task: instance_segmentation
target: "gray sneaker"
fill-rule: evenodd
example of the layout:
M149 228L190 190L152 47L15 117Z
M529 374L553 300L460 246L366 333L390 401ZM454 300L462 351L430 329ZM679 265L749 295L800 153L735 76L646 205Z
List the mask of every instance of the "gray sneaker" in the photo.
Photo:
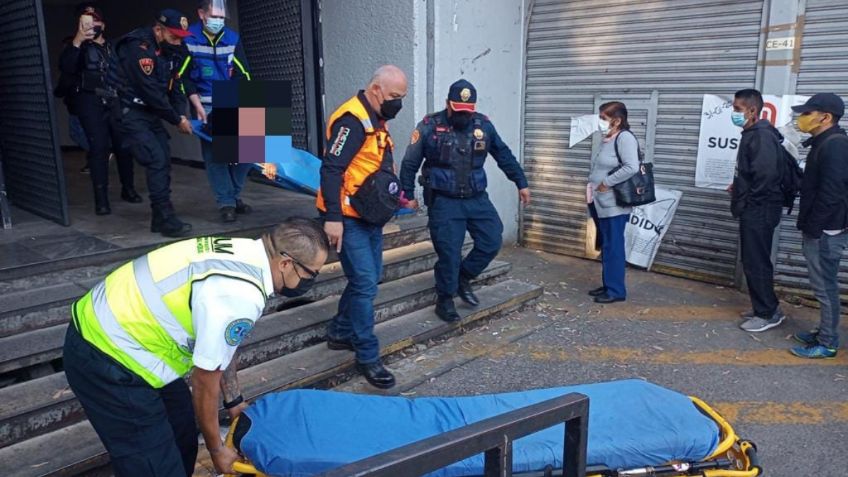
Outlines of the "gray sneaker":
M786 315L778 311L771 319L767 320L760 317L754 317L746 321L740 325L740 328L749 332L762 332L778 326L786 319Z
M741 312L739 316L741 319L748 320L755 317L756 316L752 308L743 312Z

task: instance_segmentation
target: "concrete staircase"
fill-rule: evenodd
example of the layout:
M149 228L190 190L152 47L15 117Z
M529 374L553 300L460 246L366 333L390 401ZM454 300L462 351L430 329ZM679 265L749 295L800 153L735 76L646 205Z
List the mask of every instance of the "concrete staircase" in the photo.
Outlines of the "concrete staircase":
M62 344L69 317L68 305L111 270L129 257L98 257L96 263L79 261L61 270L32 276L18 276L0 284L0 387L0 432L0 466L5 476L44 476L109 475L108 457L68 385L61 369ZM399 220L387 226L385 233L384 273L375 307L382 356L389 358L401 354L408 356L419 351L416 345L438 337L460 333L467 327L520 307L541 295L542 288L505 278L510 269L509 264L495 260L477 281L480 306L473 309L459 304L458 309L463 318L461 323L445 324L431 312L436 297L431 270L436 260L424 217ZM354 376L354 356L352 352L328 350L322 341L326 325L334 315L345 280L339 264L334 258L323 269L315 286L307 297L295 301L277 297L268 304L266 313L239 349L239 377L245 397L252 400L267 393L300 387L332 387Z

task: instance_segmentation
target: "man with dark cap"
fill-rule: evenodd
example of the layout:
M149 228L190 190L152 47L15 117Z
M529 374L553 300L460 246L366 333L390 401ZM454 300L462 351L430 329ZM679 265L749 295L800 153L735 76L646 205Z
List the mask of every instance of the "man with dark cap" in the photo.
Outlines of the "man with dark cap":
M797 122L799 131L813 135L802 144L811 148L808 155L802 184L797 226L803 235L803 250L807 263L810 284L820 305L820 322L815 330L795 334L794 338L804 345L790 350L795 355L803 358L820 359L835 358L839 344L838 330L840 319L840 295L838 274L843 251L848 245L848 138L844 129L837 126L844 113L844 101L833 93L820 93L812 96L805 104L791 108L800 115Z
M183 222L177 217L170 199L170 159L169 136L161 123L162 119L177 127L181 133L191 134L192 128L186 116L188 103L177 73L183 52L182 39L189 35L187 17L174 9L165 9L157 15L153 26L134 30L117 42L109 71L109 82L116 89L118 97L113 113L113 118L117 123L125 145L140 164L146 168L150 202L152 210L151 231L167 237L178 237L186 235L191 229L191 225Z
M70 114L77 116L88 143L87 161L94 190L95 208L96 215L107 215L111 213L108 190L110 149L116 154L119 177L122 185L121 198L130 203L143 202L134 187L134 175L132 158L121 146L121 138L113 124L109 120L109 105L116 93L107 85L106 78L110 56L114 53L112 43L103 36L106 26L102 12L94 3L83 3L77 6L74 19L77 27L75 35L68 41L59 58L60 78L56 93L63 98Z
M501 169L519 190L519 201L526 206L530 201L530 191L522 168L487 117L476 112L477 91L470 82L460 79L450 86L446 109L426 116L416 127L402 163L400 178L405 197L414 199L415 177L424 160L421 177L425 202L428 208L430 233L438 258L434 270L438 299L435 311L438 317L447 322L454 322L460 319L452 299L456 294L471 307L479 304L470 282L486 268L499 252L502 242L503 225L486 192L487 181L484 166L487 156L491 154ZM462 248L466 230L474 241L474 247L463 260ZM410 199L408 207L417 208L419 202Z

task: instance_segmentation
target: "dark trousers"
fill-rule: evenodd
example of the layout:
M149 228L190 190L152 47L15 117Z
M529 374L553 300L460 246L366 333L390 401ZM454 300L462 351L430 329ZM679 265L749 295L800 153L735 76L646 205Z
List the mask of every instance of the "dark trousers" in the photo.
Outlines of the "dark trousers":
M758 317L765 319L771 319L779 305L778 299L774 291L773 277L774 271L771 255L775 228L779 225L782 208L780 204L749 206L741 212L739 220L740 232L741 259L754 314Z
M89 420L109 453L112 467L117 477L189 477L193 474L198 448L198 435L191 395L185 380L179 379L160 389L154 389L141 378L113 360L83 339L72 323L66 335L64 347L64 366L68 383L83 407Z
M81 92L76 96L75 101L76 112L87 139L89 147L87 156L93 187L108 187L109 169L108 159L110 150L115 153L120 181L124 188L134 188L133 158L123 147L121 137L116 128L110 119L109 110L100 97L91 93Z
M380 360L378 339L374 332L375 317L373 304L378 292L378 285L382 276L382 261L383 227L369 224L356 218L344 217L343 222L344 228L342 240L342 247L339 258L348 282L339 301L338 312L329 325L328 334L335 339L350 340L355 347L357 363L371 364Z
M457 292L460 275L469 278L473 278L480 274L499 253L502 243L503 224L487 193L483 192L474 197L461 199L437 194L428 209L430 234L438 259L434 271L437 293L443 297L453 297ZM465 258L461 256L466 230L471 236L475 245Z
M596 240L596 244L600 243L602 268L602 280L608 296L614 298L627 298L625 279L626 271L625 230L630 214L624 214L612 217L604 218L599 217L594 204L590 204L589 209L596 225L598 236Z
M164 128L159 118L138 108L124 107L115 119L120 133L125 145L137 162L145 168L146 172L150 203L152 208L171 206L170 195L171 165L169 141L170 137Z

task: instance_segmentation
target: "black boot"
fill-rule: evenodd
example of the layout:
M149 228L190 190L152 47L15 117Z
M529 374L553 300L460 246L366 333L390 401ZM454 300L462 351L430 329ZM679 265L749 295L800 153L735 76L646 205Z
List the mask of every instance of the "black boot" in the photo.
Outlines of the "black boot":
M131 203L139 203L143 202L142 197L137 193L133 187L125 187L127 186L123 187L122 186L121 197L124 201Z
M446 322L451 323L459 321L461 318L456 309L452 297L440 296L438 299L435 309L436 315L442 320Z
M160 233L166 237L181 237L187 235L192 229L191 224L182 222L176 215L172 206L168 204L153 207L153 214L151 224L151 232L156 233Z
M472 285L469 278L466 276L461 274L459 280L458 292L458 296L466 303L470 305L475 307L480 304L479 300L474 293Z
M380 389L389 389L395 385L395 377L384 366L380 361L370 364L357 364L358 371L363 374L367 381L372 385Z
M237 199L235 208L235 212L238 214L250 214L253 210L251 206L247 204L240 199Z
M99 216L107 215L111 214L111 210L108 197L108 186L104 185L94 185L95 210L95 214Z

